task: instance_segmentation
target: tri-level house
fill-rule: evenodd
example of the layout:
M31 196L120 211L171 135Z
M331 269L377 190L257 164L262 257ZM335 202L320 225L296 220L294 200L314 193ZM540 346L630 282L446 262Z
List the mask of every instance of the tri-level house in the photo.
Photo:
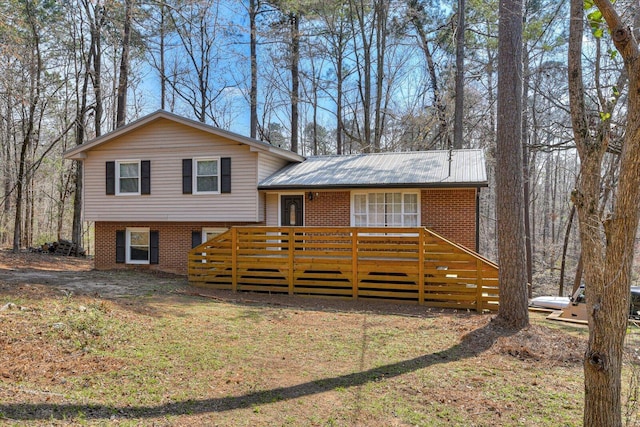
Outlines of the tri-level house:
M66 152L65 158L83 162L83 218L95 224L95 269L142 267L183 274L187 273L187 254L190 249L234 226L381 227L426 227L451 241L475 251L478 245L478 205L480 188L488 186L482 150L462 150L305 157L268 144L163 111L158 111Z

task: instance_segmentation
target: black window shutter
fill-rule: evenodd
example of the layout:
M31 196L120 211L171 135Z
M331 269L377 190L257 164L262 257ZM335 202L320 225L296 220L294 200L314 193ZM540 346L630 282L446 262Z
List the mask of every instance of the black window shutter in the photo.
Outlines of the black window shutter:
M182 159L182 180L183 194L192 194L192 159Z
M231 158L227 157L223 157L225 158L221 158L221 193L231 193Z
M141 163L141 193L146 195L150 194L150 160L142 160Z
M150 231L150 264L159 264L159 231Z
M106 195L115 195L115 161L106 161Z
M126 259L126 234L125 230L117 230L116 233L116 263L125 263Z
M202 243L202 233L199 231L192 231L192 237L191 235L192 244L192 248L194 248Z

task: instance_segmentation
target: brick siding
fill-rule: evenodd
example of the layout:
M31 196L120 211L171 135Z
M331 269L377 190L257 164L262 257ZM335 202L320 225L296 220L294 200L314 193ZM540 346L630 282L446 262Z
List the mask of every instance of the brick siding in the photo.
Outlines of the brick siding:
M475 251L476 247L476 189L423 189L421 193L421 221L423 226L430 229L455 243L457 243Z
M194 223L136 222L95 222L95 268L99 270L122 269L145 269L169 272L183 275L187 275L187 256L191 246L192 231L202 231L202 228L213 228L222 227L227 228L240 225L264 225L253 223L212 223L208 222ZM159 237L159 263L146 265L116 263L116 231L125 230L129 227L147 227L151 231L158 231Z
M323 191L319 192L312 192L314 198L310 201L306 192L305 213L305 226L314 227L335 226L346 227L350 226L350 191L344 191L336 192Z
M472 250L476 249L476 189L422 189L421 194L421 225L432 230L455 243L460 244ZM309 200L308 192L306 193L305 212L305 226L350 226L350 210L351 200L349 191L320 191L313 193L313 200Z

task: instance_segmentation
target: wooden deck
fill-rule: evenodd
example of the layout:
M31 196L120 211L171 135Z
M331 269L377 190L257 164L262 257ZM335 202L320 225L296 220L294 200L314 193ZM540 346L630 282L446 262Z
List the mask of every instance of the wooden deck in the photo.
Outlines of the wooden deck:
M497 310L499 301L497 265L470 250L455 244L424 228L366 228L250 227L235 227L211 240L192 249L188 256L188 277L191 285L220 289L353 298L369 298L413 302L426 306L478 310Z

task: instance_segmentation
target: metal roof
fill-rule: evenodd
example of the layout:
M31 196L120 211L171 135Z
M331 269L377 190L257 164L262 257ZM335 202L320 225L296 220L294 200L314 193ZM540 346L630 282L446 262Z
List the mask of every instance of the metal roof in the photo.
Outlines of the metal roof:
M356 187L360 188L389 187L480 187L488 185L484 153L479 149L467 150L440 150L416 152L392 152L368 154L322 156L309 157L301 163L290 164L259 183L258 189L303 189Z

